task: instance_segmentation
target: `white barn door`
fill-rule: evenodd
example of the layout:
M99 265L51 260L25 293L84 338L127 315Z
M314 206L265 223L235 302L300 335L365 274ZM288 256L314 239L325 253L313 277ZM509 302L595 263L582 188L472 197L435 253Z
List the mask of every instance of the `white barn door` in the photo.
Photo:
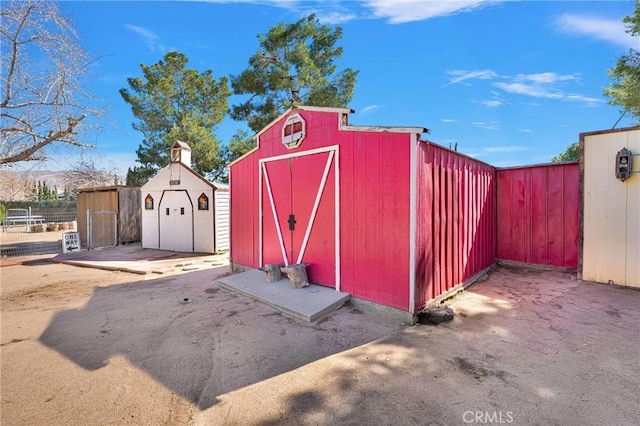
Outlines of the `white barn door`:
M164 191L159 208L159 248L163 250L168 250L180 252L194 252L194 247L193 210L193 206L187 192L183 190L176 191Z

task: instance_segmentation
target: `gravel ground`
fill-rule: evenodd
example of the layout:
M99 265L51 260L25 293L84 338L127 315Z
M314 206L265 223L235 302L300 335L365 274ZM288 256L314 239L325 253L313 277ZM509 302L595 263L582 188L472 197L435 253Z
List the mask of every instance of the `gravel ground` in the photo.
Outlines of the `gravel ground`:
M1 268L1 425L120 425L227 425L448 424L633 425L640 416L640 291L579 281L567 272L500 268L447 303L456 313L454 320L445 324L407 326L348 305L313 325L284 317L268 307L219 287L216 278L229 272L227 265L151 279L143 275L54 264L46 258Z

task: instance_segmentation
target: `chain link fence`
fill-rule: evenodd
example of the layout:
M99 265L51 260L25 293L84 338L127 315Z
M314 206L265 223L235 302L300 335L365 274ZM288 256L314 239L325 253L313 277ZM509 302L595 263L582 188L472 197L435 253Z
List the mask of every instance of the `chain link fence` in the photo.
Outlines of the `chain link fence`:
M54 202L50 203L40 202L32 205L24 205L17 207L9 205L3 215L0 230L0 256L18 256L59 253L62 249L62 237L65 232L77 231L77 215L75 202Z
M88 226L88 235L87 248L92 249L106 247L114 247L118 244L117 235L117 217L116 212L110 211L99 211L97 212L87 212L88 216L87 220Z

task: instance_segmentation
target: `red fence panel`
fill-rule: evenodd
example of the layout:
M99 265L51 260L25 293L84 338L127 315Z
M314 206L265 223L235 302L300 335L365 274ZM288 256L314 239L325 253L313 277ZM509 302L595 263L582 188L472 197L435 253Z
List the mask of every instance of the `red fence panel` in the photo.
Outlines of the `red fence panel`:
M579 169L577 163L530 166L497 170L497 208L498 212L497 231L497 259L502 260L575 268L577 264L579 225L578 219L579 205Z
M495 169L491 166L442 147L428 143L421 143L418 148L417 167L417 189L416 264L416 287L415 310L419 310L429 301L466 282L475 275L493 264L495 257L495 195Z

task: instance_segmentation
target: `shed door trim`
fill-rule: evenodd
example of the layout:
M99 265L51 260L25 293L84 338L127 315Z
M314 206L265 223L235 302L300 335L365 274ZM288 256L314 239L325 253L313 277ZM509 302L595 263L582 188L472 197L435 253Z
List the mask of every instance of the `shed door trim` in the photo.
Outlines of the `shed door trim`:
M276 225L278 224L279 222L276 209L270 182L266 168L265 163L261 163L261 171L264 175L271 208L272 212ZM284 242L282 231L280 227L276 226L276 229L285 267L289 265L285 247ZM262 242L260 245L260 266L262 266ZM262 239L262 221L260 221L261 225L260 240ZM262 217L262 210L260 213L260 217ZM262 205L260 205L260 209L262 209Z
M313 208L311 213L309 222L307 226L300 251L296 263L301 263L308 241L311 231L316 215L319 204L323 193L330 168L335 152L330 150L327 160L323 174L315 200Z
M157 233L158 239L158 246L162 251L161 240L161 232L162 210L161 208L162 202L166 193L171 192L171 193L184 192L190 204L191 208L191 252L195 252L195 225L194 214L193 201L192 201L188 190L184 189L178 190L163 190L158 205L157 213L158 215Z
M269 162L322 153L329 152L329 158L326 165L320 187L316 197L311 219L313 220L328 178L329 169L332 161L334 161L335 177L334 181L335 189L335 198L334 202L335 216L335 221L334 225L335 233L335 287L336 291L340 291L340 206L339 201L340 197L339 184L339 145L333 145L325 147L259 159L259 166L258 187L262 189L263 175L268 189L272 211L276 220L274 202L272 196L265 163ZM263 244L263 219L264 214L263 209L262 190L259 190L259 245L259 267L263 267L263 254L262 250ZM309 237L312 222L310 221L303 242L303 249L304 248ZM284 243L282 239L281 231L278 226L278 235L282 250L284 250ZM287 261L286 250L282 254L286 265ZM299 262L302 258L303 250L301 250L299 257Z

